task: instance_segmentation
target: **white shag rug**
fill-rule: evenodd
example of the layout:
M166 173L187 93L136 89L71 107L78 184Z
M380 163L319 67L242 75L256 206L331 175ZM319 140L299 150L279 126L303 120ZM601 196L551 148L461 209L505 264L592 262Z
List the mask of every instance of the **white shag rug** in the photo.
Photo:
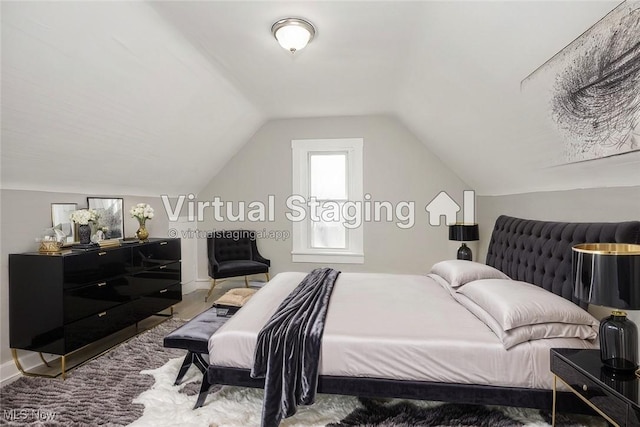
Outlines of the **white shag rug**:
M141 371L141 374L152 375L156 383L134 399L133 403L145 405L143 416L129 425L135 427L172 427L176 426L187 427L241 427L260 426L263 390L259 389L225 386L218 391L211 391L202 407L193 410L202 375L194 365L189 369L182 384L178 386L173 385L178 371L182 362L182 358L174 358L158 369ZM318 394L314 406L299 406L295 415L282 421L281 427L322 427L332 423L337 423L358 408L363 408L362 404L356 397L336 395ZM522 408L501 407L493 406L505 415L527 427L549 427L538 410ZM578 426L607 426L602 420L594 417L578 417L563 425ZM439 406L442 402L410 401L414 405L425 408ZM389 404L402 401L394 398Z
M185 376L184 382L178 386L173 385L183 358L174 358L158 369L141 371L155 378L155 384L132 401L145 406L143 416L129 426L138 427L146 426L161 427L189 426L196 427L245 427L260 426L263 390L247 388L224 386L220 391L209 393L204 405L196 410L192 409L198 396L181 393L180 390L192 382L197 382L199 387L202 375L198 369L192 366ZM318 394L314 406L300 406L294 416L283 420L281 427L321 427L341 420L355 409L361 406L357 398L352 397Z

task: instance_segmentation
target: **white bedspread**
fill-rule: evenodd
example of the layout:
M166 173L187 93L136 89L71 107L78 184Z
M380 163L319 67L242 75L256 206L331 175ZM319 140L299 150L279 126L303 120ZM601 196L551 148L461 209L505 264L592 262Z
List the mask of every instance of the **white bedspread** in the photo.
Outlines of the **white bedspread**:
M387 274L342 273L339 277L332 295L324 332L319 371L320 375L379 378L551 389L552 375L549 369L549 349L553 347L593 348L594 344L578 339L544 339L519 344L507 351L492 331L465 308L453 299L447 290L428 276ZM275 311L280 303L298 284L307 273L280 273L252 297L253 298L209 339L210 363L214 365L251 369L258 332Z

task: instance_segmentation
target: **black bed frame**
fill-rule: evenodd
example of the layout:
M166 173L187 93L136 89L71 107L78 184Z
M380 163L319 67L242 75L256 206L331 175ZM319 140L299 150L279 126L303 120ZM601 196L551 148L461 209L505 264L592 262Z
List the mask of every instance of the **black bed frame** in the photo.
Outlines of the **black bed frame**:
M572 246L581 243L631 243L640 244L640 221L613 223L575 223L539 221L503 216L497 217L488 250L486 263L504 272L513 279L532 283L581 305L573 295L572 270ZM552 406L552 390L494 386L353 377L319 376L317 392L322 393L359 396L443 401L455 403L484 404L534 408L550 410ZM264 388L264 379L254 379L250 377L250 370L210 365L208 369L208 383L260 388ZM557 407L561 412L592 413L591 409L571 392L558 392Z

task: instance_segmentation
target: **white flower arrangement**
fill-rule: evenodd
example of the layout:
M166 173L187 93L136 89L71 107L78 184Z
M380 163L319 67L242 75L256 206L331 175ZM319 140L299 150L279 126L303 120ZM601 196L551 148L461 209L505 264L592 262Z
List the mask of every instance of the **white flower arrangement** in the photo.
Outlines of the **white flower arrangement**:
M152 219L154 216L154 209L148 204L140 203L130 209L130 213L133 218L137 218L142 225L148 219Z
M95 222L98 218L97 212L92 209L81 209L72 212L70 216L70 220L80 225L87 225L91 222Z

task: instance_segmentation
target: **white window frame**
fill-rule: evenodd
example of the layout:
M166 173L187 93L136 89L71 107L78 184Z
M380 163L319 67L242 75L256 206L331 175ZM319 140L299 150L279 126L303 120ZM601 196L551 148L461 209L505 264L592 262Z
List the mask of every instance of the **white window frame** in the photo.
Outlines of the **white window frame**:
M340 139L320 139L292 140L292 147L293 195L298 195L303 197L306 202L310 200L310 155L314 153L326 153L347 152L347 175L348 201L362 204L364 199L363 192L363 138L342 138ZM311 248L310 217L308 210L304 220L293 222L292 245L292 262L337 263L360 264L364 263L363 229L364 225L362 221L357 228L347 228L346 249L322 248Z

